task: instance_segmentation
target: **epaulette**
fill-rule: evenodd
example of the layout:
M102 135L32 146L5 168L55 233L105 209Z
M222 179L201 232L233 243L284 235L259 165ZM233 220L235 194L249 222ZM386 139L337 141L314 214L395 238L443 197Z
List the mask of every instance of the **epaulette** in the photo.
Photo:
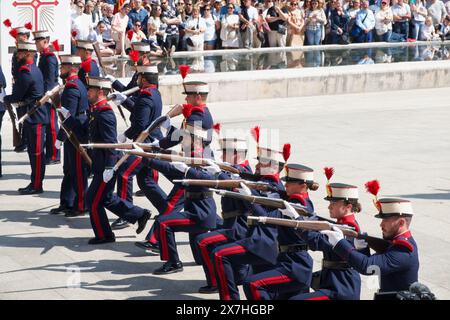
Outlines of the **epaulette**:
M98 112L101 112L109 110L113 110L111 106L108 104L106 104L102 106L97 109Z
M145 89L142 89L141 91L140 89L140 93L141 95L152 96L152 93L149 91Z
M55 54L53 52L49 51L47 52L45 52L44 55L47 56L55 56Z
M352 227L355 228L355 231L360 232L360 228L355 219L354 215L348 215L350 216L345 216L337 221L339 223L337 224L347 225Z
M293 200L297 200L299 201L301 205L305 206L306 205L306 201L308 198L308 194L306 193L300 193L296 194L292 194L289 198L289 201Z
M65 87L78 87L78 84L75 82L73 82L67 81L65 85Z
M394 246L398 246L407 248L409 252L413 252L414 250L414 248L412 244L405 238L399 238L401 239L396 239L392 241L392 245Z

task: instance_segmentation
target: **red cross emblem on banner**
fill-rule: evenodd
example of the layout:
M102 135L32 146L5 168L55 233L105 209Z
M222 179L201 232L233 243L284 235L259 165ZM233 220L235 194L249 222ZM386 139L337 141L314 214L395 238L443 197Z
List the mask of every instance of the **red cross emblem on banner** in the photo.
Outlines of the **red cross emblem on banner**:
M54 31L54 21L55 7L59 5L59 2L56 0L52 1L48 0L47 1L41 0L31 0L26 1L15 1L11 4L19 10L18 15L20 21L30 20L30 12L33 20L32 22L35 31L40 30L45 30Z

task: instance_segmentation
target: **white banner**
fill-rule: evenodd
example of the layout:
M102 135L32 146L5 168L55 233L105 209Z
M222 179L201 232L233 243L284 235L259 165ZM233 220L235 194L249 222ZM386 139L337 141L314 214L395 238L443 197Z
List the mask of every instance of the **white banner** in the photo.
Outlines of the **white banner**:
M24 26L25 24L30 22L33 27L32 31L43 30L47 30L51 33L51 37L50 41L58 40L59 43L65 54L70 54L71 26L71 17L70 0L0 0L0 19L1 23L0 30L0 62L8 84L7 92L11 93L11 65L12 53L15 48L15 40L9 33L11 29L6 27L3 23L8 18L12 23L12 28ZM33 41L32 34L29 41Z

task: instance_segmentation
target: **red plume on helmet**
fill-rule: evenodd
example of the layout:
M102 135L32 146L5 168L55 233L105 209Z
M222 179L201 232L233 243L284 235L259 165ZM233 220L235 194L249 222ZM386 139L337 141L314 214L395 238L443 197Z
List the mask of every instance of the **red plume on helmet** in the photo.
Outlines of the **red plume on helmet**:
M180 73L182 78L185 79L190 70L190 66L186 65L180 65L179 68Z
M59 52L60 50L61 52L61 48L58 40L54 40L54 41L50 43L53 45L55 51Z
M85 72L86 74L90 73L91 69L91 62L90 60L86 60L81 63L81 67Z
M138 62L139 58L139 53L140 52L136 51L132 50L134 51L130 51L129 56L130 60L136 63Z
M17 38L18 33L17 29L11 29L9 33L13 38Z
M379 181L377 180L373 180L365 183L366 191L370 193L376 197L379 191L380 187Z
M71 33L71 34L74 39L77 35L79 33L75 30L74 29Z
M325 167L324 170L325 175L328 181L330 180L334 173L334 168L330 167Z
M3 21L3 23L7 28L11 28L12 26L12 21L11 23L10 19L7 19Z
M183 115L186 119L190 117L192 113L192 111L193 105L191 104L183 104L182 107L182 113Z
M29 30L32 30L33 28L33 26L31 22L29 22L25 24L24 27Z
M283 150L283 157L286 163L289 158L291 154L291 144L287 143L285 145L284 143Z
M221 124L219 123L217 123L213 125L213 129L215 130L217 134L220 134L221 128Z
M133 32L134 34L133 30L129 29L131 30L128 30L127 34L127 38L131 41L133 37Z
M253 137L257 143L259 143L260 137L260 126L256 126L250 130L250 132Z

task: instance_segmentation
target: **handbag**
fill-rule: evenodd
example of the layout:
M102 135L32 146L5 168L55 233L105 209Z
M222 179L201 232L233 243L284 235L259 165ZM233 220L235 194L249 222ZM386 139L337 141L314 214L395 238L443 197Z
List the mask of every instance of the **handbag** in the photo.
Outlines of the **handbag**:
M287 27L285 25L281 24L279 24L277 30L278 33L282 35L286 35L287 31Z
M356 38L360 37L363 31L355 22L352 27L351 32L351 36L355 38ZM367 13L366 15L362 21L363 24L368 15Z

